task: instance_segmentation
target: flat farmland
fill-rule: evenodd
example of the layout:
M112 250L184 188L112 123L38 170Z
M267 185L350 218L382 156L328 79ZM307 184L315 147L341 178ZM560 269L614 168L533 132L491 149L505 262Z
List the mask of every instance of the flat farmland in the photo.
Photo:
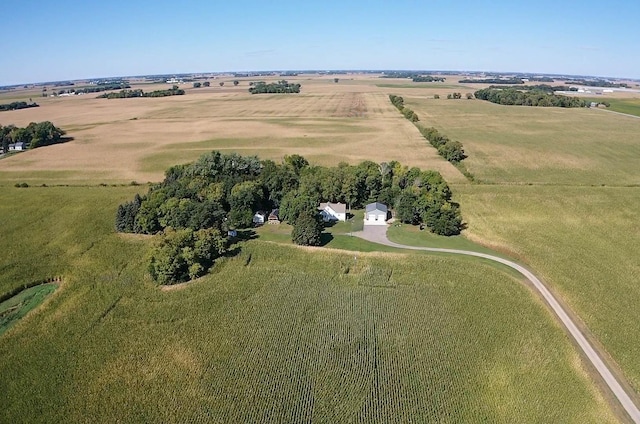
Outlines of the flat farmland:
M420 255L390 256L384 253L358 258L358 268L336 253L311 254L257 241L193 286L165 293L152 287L144 270L148 239L113 235L115 207L142 187L11 187L17 182L69 185L158 181L167 167L192 160L210 150L234 151L279 160L286 154L299 153L316 163L400 160L404 164L439 170L451 185L468 227L463 236L527 263L575 313L611 365L640 393L640 331L637 326L640 229L639 119L594 110L504 107L480 101L433 99L433 94L475 91L443 87L414 87L405 82L341 76L337 84L330 78L299 77L304 89L300 95L248 95L246 79L237 87L188 88L185 96L155 99L95 99L89 96L42 99L40 108L0 113L2 125L49 120L67 130L73 141L0 159L1 249L9 253L0 275L2 292L23 283L62 274L68 281L42 305L0 339L0 377L13 400L0 421L29 415L32 399L41 402L49 420L68 415L81 420L115 420L111 406L129 398L131 421L197 421L213 413L219 421L264 420L264 413L290 420L304 420L306 411L313 410L315 421L334 421L338 413L361 421L401 419L398 404L415 416L426 407L425 421L552 422L614 422L598 384L548 312L521 282L481 263ZM400 94L420 118L420 125L433 127L462 142L469 157L464 163L481 183L471 184L436 152L388 101L388 94ZM288 375L305 398L278 394L279 404L264 398L280 375ZM375 360L390 389L361 380L362 363ZM300 322L282 340L276 330L285 327L284 311L294 311ZM342 410L326 396L345 384L350 389ZM339 333L358 338L357 349L330 338ZM425 362L436 374L406 366L408 359ZM72 335L74 349L54 345ZM249 381L232 394L230 381ZM429 332L430 338L420 340L411 328ZM279 358L294 361L298 375ZM436 382L441 374L452 380L449 385ZM165 398L166 381L176 388ZM337 366L348 378L330 374ZM71 376L68 385L55 376ZM33 381L45 382L36 393ZM225 320L231 312L238 325ZM251 364L232 358L251 357ZM410 323L405 332L396 322ZM41 352L40 338L50 347ZM432 334L432 326L446 329Z
M234 256L220 260L210 276L166 291L153 286L145 272L145 254L151 239L114 234L113 213L116 203L131 197L136 187L0 187L3 231L12 236L0 238L1 251L20 251L3 265L2 290L21 283L20 268L32 276L64 272L63 284L40 306L0 337L0 422L342 422L551 422L602 423L617 421L566 335L530 290L508 272L474 261L415 253L354 253L323 249L304 249L251 240Z
M194 160L203 153L215 149L239 152L279 160L285 155L298 153L315 163L333 166L341 161L358 162L364 157L378 162L398 160L407 165L439 170L449 181L464 182L463 176L425 144L415 128L390 105L386 94L374 87L361 84L335 83L324 80L313 80L297 95L249 95L246 90L248 83L243 80L244 87L189 89L186 95L164 98L96 99L89 95L73 97L43 99L39 108L2 113L0 119L2 124L26 125L30 122L48 120L65 129L74 141L17 155L0 162L0 178L11 182L16 181L61 183L68 180L98 182L158 181L169 166Z
M640 237L640 187L527 186L478 185L471 187L457 185L454 189L464 207L464 214L469 226L467 236L499 250L510 252L512 256L524 258L578 316L594 335L597 344L604 348L607 357L621 369L637 394L640 393L640 329L637 320L640 303L640 259L639 255Z
M640 181L638 166L640 155L640 119L588 109L539 108L496 105L485 101L469 100L423 99L413 92L405 96L405 103L419 115L423 126L434 126L451 138L461 141L469 157L465 162L468 169L485 183L527 184L594 185L639 185Z

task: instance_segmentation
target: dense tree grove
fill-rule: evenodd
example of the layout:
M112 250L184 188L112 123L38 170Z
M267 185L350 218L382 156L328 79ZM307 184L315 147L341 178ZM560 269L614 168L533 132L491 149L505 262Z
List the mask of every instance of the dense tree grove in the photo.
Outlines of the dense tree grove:
M575 97L571 97L552 94L540 90L522 91L512 88L501 89L493 88L486 88L475 92L475 97L479 99L486 100L497 104L506 105L534 106L547 107L585 107L589 105L588 101Z
M294 83L290 83L285 80L282 80L277 82L268 84L264 82L257 82L248 90L252 94L279 93L299 93L302 85Z
M6 153L9 148L9 144L16 143L24 143L27 148L31 149L58 143L66 133L48 121L37 123L33 122L24 128L16 127L13 125L4 126L0 125L0 140L2 148L2 152Z
M184 95L186 92L175 85L170 89L161 90L157 90L150 92L145 93L142 89L126 90L122 90L118 92L104 93L96 98L105 98L109 99L120 98L147 97L163 97L177 95Z
M419 76L414 76L412 79L413 82L445 82L445 78L441 77L435 77L428 75L421 75Z
M207 273L216 259L226 252L228 245L226 238L220 230L212 228L195 231L190 228L176 230L172 228L166 228L162 238L157 239L150 256L149 271L153 279L160 284L175 284L199 277Z
M251 226L254 211L280 208L280 218L297 228L291 238L312 245L319 239L308 218L301 218L311 216L317 219L319 202L344 202L351 208L361 208L371 202L379 201L394 207L399 206L412 212L404 212L400 218L404 222L423 223L438 234L451 235L461 231L461 219L458 206L451 202L451 190L438 172L406 167L395 161L381 164L366 161L354 166L342 163L335 167L311 166L306 159L298 155L286 156L282 163L234 154L225 155L219 152L210 152L191 164L174 166L166 171L164 181L150 187L148 193L118 206L115 225L117 231L150 234L189 229L195 234L200 230L213 229L223 235L229 228L241 228ZM181 261L180 274L183 278L187 268Z
M6 111L22 109L35 107L39 107L39 105L34 102L26 103L28 102L21 101L17 101L19 102L14 102L6 104L0 104L0 111Z

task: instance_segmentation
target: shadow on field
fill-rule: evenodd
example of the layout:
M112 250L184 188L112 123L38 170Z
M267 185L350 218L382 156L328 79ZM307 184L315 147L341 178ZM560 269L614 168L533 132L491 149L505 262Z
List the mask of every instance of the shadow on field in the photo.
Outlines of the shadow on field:
M320 245L321 246L323 247L330 243L334 238L334 237L331 233L327 233L323 232L321 235L320 240L321 240Z
M241 253L241 246L238 244L241 242L257 239L259 237L253 229L244 229L242 230L237 230L235 235L232 240L231 248L223 255L228 258L236 256Z

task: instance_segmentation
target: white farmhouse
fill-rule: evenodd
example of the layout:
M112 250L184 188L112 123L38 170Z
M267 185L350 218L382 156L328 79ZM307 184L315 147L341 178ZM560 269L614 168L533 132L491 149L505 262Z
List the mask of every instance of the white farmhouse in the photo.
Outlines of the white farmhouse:
M318 208L319 212L322 217L323 221L327 222L332 221L346 221L346 205L342 203L334 203L328 202L326 203L320 203L320 206Z
M386 225L386 222L388 213L388 209L386 205L376 202L375 203L371 203L366 206L364 221L364 225Z

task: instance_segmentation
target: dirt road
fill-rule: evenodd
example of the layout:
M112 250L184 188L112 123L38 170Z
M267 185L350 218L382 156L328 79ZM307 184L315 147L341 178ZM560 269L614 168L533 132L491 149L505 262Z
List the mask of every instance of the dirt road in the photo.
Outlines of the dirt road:
M522 274L542 296L557 316L560 321L577 343L588 359L601 376L604 381L634 423L640 424L640 410L589 342L581 331L548 289L533 273L521 265L509 260L500 257L478 252L453 249L419 247L403 245L392 242L386 237L387 226L365 226L362 232L353 233L353 235L369 241L393 247L407 249L446 253L478 257L483 258L506 265Z

